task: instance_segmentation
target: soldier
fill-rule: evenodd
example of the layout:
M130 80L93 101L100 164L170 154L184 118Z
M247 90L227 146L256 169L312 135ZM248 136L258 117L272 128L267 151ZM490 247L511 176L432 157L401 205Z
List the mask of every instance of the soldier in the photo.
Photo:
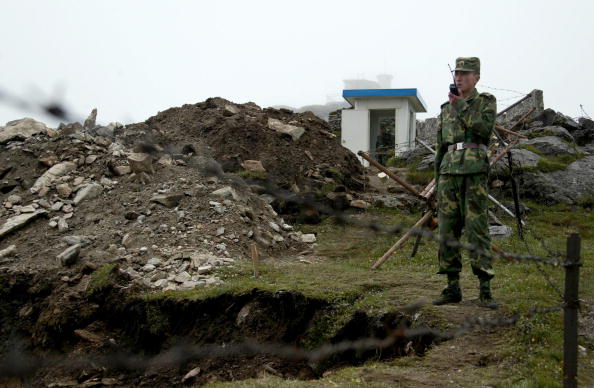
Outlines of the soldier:
M487 183L489 164L487 152L489 142L495 122L496 110L496 99L492 94L478 92L475 87L480 78L480 60L475 57L462 57L456 59L455 80L459 96L449 92L449 101L441 106L437 136L437 150L435 158L435 171L438 206L439 232L441 238L459 240L464 227L468 242L487 252L490 252L490 238L488 229L487 208L488 202ZM459 283L459 274L462 268L460 249L443 243L439 247L439 274L446 274L449 282L440 297L433 302L436 305L461 302L462 296ZM485 307L494 308L498 307L491 294L490 281L494 275L490 258L473 251L470 255L473 273L479 278L480 295L479 304Z

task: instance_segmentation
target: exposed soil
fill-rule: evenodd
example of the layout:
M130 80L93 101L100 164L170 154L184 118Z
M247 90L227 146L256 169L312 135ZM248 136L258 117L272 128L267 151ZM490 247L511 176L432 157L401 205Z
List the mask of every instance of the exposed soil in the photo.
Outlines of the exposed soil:
M84 276L74 288L47 273L42 276L14 277L5 273L0 275L3 286L0 302L2 315L1 350L4 355L0 382L12 386L52 387L77 386L178 386L186 384L199 385L212 381L239 380L255 377L264 372L287 378L310 379L320 376L327 368L360 363L371 357L377 358L377 351L358 352L350 351L339 353L326 363L309 363L297 355L282 357L279 349L272 347L269 352L253 351L249 343L273 343L299 346L318 316L331 306L319 300L306 298L295 292L265 292L256 290L240 295L225 294L205 300L140 299L126 287L130 280L115 267L104 285L89 291ZM401 325L410 326L410 317L394 311L377 317L356 313L333 338L332 343L371 337L382 338ZM412 340L400 341L382 351L384 357L423 354L432 341L432 337L421 336ZM198 368L196 376L182 380L187 373ZM233 344L249 344L238 349Z

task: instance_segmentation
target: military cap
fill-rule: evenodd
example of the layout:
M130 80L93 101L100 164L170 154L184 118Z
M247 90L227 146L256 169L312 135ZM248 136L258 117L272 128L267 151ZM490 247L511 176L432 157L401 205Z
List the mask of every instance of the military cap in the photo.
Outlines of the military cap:
M456 60L456 64L455 71L473 71L480 75L480 61L478 57L458 57Z

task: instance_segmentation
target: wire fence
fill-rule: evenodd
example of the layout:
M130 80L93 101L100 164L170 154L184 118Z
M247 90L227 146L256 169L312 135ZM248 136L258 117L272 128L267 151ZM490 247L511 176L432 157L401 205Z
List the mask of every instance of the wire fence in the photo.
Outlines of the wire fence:
M70 368L83 369L90 365L110 368L145 369L156 364L179 365L201 358L259 355L273 355L284 359L317 362L350 350L359 351L388 348L400 340L426 336L439 340L451 339L470 333L473 329L485 327L502 327L514 325L521 319L530 319L538 315L565 311L565 334L566 341L564 378L571 384L575 383L577 374L577 327L575 322L579 305L577 294L579 279L579 235L570 236L566 255L550 249L542 238L528 228L533 237L546 252L547 256L534 255L528 243L524 241L528 254L515 252L494 252L481 246L463 242L455 238L440 235L424 227L409 227L402 224L388 226L373 220L369 221L360 219L303 196L299 196L292 192L279 189L273 184L265 184L266 193L280 200L302 207L312 208L343 223L390 235L407 234L435 241L438 245L463 249L471 254L514 263L534 264L546 283L563 302L547 308L532 308L523 314L501 315L497 317L466 317L461 325L453 330L441 331L428 327L410 327L400 326L393 330L384 338L367 338L324 345L318 348L310 350L284 344L247 343L224 345L176 346L154 357L146 357L118 352L102 358L86 356L76 358L55 356L48 359L36 359L22 352L0 362L0 376L29 376L50 363L67 363ZM216 176L224 182L246 184L239 178L230 179L216 162L193 165L203 169L204 173ZM39 106L43 111L64 121L74 117L62 105L54 103ZM544 267L566 269L565 291L561 291ZM0 102L8 103L25 109L34 108L32 104L0 90ZM400 312L415 313L424 303L416 303L412 305L400 307ZM160 147L147 147L148 152L162 152ZM428 200L427 205L428 212L433 212L431 204ZM15 360L27 360L17 366ZM498 89L521 94L517 91ZM396 145L408 146L407 142Z

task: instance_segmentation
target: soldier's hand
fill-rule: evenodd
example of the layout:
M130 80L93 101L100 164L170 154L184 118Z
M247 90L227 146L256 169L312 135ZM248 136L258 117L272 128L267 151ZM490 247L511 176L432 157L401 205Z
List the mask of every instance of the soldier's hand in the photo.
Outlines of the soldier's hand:
M462 99L463 99L463 97L455 95L454 94L450 92L448 95L449 101L451 105L455 106L458 101Z

